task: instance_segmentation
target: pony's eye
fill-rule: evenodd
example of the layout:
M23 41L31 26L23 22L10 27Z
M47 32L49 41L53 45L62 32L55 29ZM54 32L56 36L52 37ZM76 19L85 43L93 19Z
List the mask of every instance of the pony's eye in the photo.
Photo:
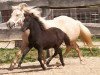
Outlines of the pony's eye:
M19 15L20 14L15 15L18 17Z

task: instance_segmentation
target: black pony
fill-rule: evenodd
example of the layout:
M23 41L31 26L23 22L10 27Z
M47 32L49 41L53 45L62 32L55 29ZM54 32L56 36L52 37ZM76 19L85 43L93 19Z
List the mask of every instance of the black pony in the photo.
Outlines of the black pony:
M51 27L53 28L45 29L44 25L39 19L39 18L32 13L28 13L24 14L25 17L23 27L22 25L22 30L24 31L28 29L30 29L30 34L28 38L29 42L29 46L28 44L29 50L33 47L37 49L38 51L38 61L40 62L41 66L43 69L44 70L46 69L43 63L42 62L42 50L48 50L50 48L54 48L55 52L53 56L50 57L46 63L47 64L49 64L53 57L55 57L58 53L59 55L60 61L64 67L64 63L62 54L62 50L59 48L63 41L65 42L66 46L70 46L70 41L68 36L61 30L57 28ZM20 60L19 64L20 66L24 57L28 52L29 51L24 51L23 56L22 54L21 62Z

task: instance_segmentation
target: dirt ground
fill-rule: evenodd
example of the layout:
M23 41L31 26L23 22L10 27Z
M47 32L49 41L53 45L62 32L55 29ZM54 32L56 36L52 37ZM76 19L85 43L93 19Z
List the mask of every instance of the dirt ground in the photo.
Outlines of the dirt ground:
M12 71L10 71L8 70L9 64L6 64L0 65L0 75L100 75L100 57L84 57L84 64L81 64L79 60L79 58L65 58L64 61L66 65L63 67L62 66L58 67L54 66L57 60L58 61L57 57L56 59L55 57L51 62L49 67L47 67L47 70L43 71L41 67L40 66L38 61L34 62L23 63L22 66L22 68L16 68Z

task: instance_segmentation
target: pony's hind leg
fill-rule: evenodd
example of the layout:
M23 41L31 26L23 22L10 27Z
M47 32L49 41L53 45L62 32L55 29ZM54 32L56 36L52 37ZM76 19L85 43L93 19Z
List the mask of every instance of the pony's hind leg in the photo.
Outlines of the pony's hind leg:
M38 60L40 63L43 70L46 70L46 66L45 68L43 61L42 63L42 50L44 50L40 48L39 50L38 48Z
M64 41L67 48L64 54L63 55L63 56L67 55L70 50L71 50L71 46L72 42L70 40L68 36L65 36Z
M74 41L73 46L77 52L81 63L82 59L82 57L81 59L82 55L80 49L77 43L75 42Z
M63 67L65 65L64 62L62 54L62 51L59 47L58 51L59 50L58 52L60 60L60 61Z
M63 53L63 57L67 55L69 52L70 50L71 52L71 47L69 46L67 46L67 48L64 54Z
M55 55L53 55L47 60L46 65L49 65L50 61L58 54L58 51L56 49L54 54Z

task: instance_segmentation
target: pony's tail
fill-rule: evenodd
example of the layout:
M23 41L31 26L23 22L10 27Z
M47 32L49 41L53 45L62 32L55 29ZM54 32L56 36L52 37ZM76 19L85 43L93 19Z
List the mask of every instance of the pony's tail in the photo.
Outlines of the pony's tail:
M93 47L92 38L91 40L92 35L88 28L83 25L79 20L78 23L80 27L80 37L84 43L86 43L90 50L92 54L93 54L93 53L91 49Z
M65 34L64 40L66 47L71 45L70 42L71 44L69 37Z

